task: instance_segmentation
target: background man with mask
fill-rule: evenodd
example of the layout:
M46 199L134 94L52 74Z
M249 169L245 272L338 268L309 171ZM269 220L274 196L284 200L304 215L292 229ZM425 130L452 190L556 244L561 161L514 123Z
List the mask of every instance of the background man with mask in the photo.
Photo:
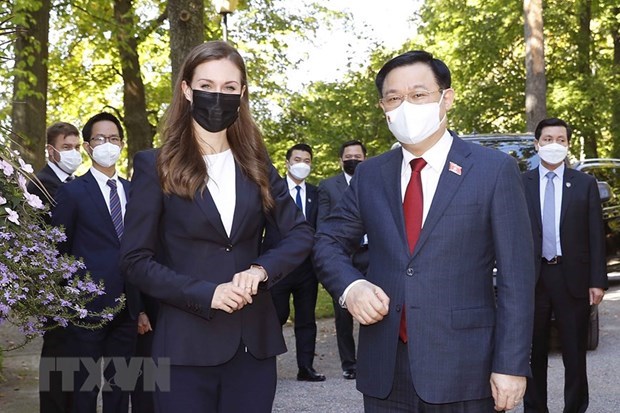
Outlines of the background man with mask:
M342 144L339 150L339 162L343 173L322 181L319 185L319 210L318 217L319 225L334 211L343 194L348 187L358 165L366 159L367 152L365 147L359 140L352 140ZM336 328L337 342L344 379L356 379L356 359L355 342L353 334L353 318L349 312L341 307L334 299L335 324ZM354 265L364 275L368 266L367 257L368 241L366 236L360 238L357 250L353 254Z
M325 380L325 376L316 372L313 367L317 330L315 316L318 288L318 283L310 256L303 263L271 288L271 294L278 317L283 326L286 322L290 313L289 299L292 293L295 312L294 325L298 371L297 380L316 382ZM309 145L301 143L293 146L286 151L286 161L287 173L285 178L291 197L311 225L315 229L317 221L317 187L304 181L311 171L312 159L312 150ZM280 241L281 237L274 225L268 225L263 245L263 250L268 250Z
M357 387L364 395L365 412L480 413L514 408L523 398L529 367L530 341L533 321L534 269L533 247L526 202L516 160L502 152L465 142L448 131L446 116L455 98L448 66L425 51L410 51L387 61L376 77L376 84L389 129L403 145L360 164L336 211L319 226L313 252L318 278L326 288L360 323ZM350 257L364 233L369 239L369 267L365 276L353 266ZM497 299L493 287L493 266L497 266Z
M606 268L604 232L601 202L595 177L566 167L565 163L571 136L571 130L567 123L557 117L541 120L535 131L535 146L542 162L539 167L524 174L523 178L530 215L536 261L535 315L531 362L533 377L528 382L524 405L526 413L544 413L549 411L547 407L547 372L551 313L555 315L565 370L564 412L585 412L589 403L586 364L586 355L590 305L600 303L608 284Z
M28 183L27 189L29 193L37 195L44 203L50 205L59 187L63 184L73 179L73 174L83 161L80 152L80 143L79 132L75 126L64 122L57 122L49 127L46 132L48 163L36 175L45 190L32 182ZM44 368L40 368L40 377L39 404L41 413L63 413L70 410L71 392L62 390L62 376L60 372L50 372ZM58 357L66 357L66 329L57 327L44 332L41 354L42 366ZM47 213L43 218L48 224L52 218Z
M94 362L103 357L132 357L137 333L137 318L139 313L140 301L138 290L125 283L120 271L120 243L123 233L123 216L129 192L129 182L119 177L116 168L123 142L123 132L119 119L108 113L99 113L88 120L82 130L84 149L92 159L92 166L88 172L60 188L55 196L56 204L52 214L52 224L64 227L67 240L59 245L59 251L82 259L94 281L104 280L106 293L89 303L89 308L96 311L116 305L116 299L125 293L126 304L122 311L101 329L90 330L71 325L67 328L68 340L66 344L73 357L91 358ZM81 364L81 369L75 374L72 412L96 413L98 388L91 391L80 389L89 378L89 371ZM128 412L128 394L115 385L103 393L104 412ZM109 363L104 372L106 382L115 376L114 363Z

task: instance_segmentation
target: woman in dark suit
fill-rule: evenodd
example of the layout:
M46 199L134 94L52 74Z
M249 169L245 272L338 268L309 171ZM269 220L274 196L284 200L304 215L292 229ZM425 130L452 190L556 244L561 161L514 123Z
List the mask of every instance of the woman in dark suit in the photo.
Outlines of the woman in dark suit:
M276 355L287 351L268 289L305 260L312 246L313 231L293 202L285 185L270 162L262 137L250 114L245 64L239 53L225 42L216 41L199 45L190 52L180 72L162 132L164 143L161 149L137 153L134 160L133 191L127 210L122 248L122 267L127 280L161 302L153 348L153 358L167 358L170 362L170 389L155 390L155 405L158 412L270 412L275 394L276 380ZM284 239L274 248L260 255L260 246L266 220L277 226Z

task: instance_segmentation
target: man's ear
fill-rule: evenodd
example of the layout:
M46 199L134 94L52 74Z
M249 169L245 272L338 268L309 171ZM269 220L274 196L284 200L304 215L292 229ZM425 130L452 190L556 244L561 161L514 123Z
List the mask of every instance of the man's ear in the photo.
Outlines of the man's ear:
M446 111L449 111L454 102L455 98L455 91L451 88L449 88L444 90L443 104L445 105Z

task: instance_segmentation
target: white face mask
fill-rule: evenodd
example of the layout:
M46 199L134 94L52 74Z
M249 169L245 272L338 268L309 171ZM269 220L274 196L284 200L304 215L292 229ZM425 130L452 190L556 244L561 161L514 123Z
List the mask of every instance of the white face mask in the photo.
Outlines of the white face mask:
M67 174L72 175L82 163L82 157L79 151L74 149L65 151L58 151L56 148L52 147L54 151L59 152L60 160L57 162L55 162L57 166Z
M121 148L118 146L109 142L94 147L92 153L92 158L95 162L103 167L110 167L116 163L120 156Z
M305 163L302 162L289 165L289 171L293 177L299 180L304 180L309 174L311 170L311 166Z
M444 95L443 91L439 102L423 104L412 104L405 100L402 104L395 109L385 113L389 129L398 140L404 144L416 144L421 142L437 131L441 123L446 118L439 119L440 111L440 105Z
M552 143L542 146L539 145L538 153L541 159L547 163L551 165L555 165L559 164L564 161L568 153L568 147L562 145L557 143Z

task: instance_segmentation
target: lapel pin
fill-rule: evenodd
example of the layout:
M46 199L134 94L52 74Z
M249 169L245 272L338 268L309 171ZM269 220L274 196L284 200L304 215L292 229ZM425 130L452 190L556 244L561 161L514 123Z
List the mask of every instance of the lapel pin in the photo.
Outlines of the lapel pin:
M566 187L569 188L571 187L571 183L570 182L566 182Z
M453 162L450 162L449 165L449 171L454 173L459 176L461 176L462 172L462 167L457 164Z

